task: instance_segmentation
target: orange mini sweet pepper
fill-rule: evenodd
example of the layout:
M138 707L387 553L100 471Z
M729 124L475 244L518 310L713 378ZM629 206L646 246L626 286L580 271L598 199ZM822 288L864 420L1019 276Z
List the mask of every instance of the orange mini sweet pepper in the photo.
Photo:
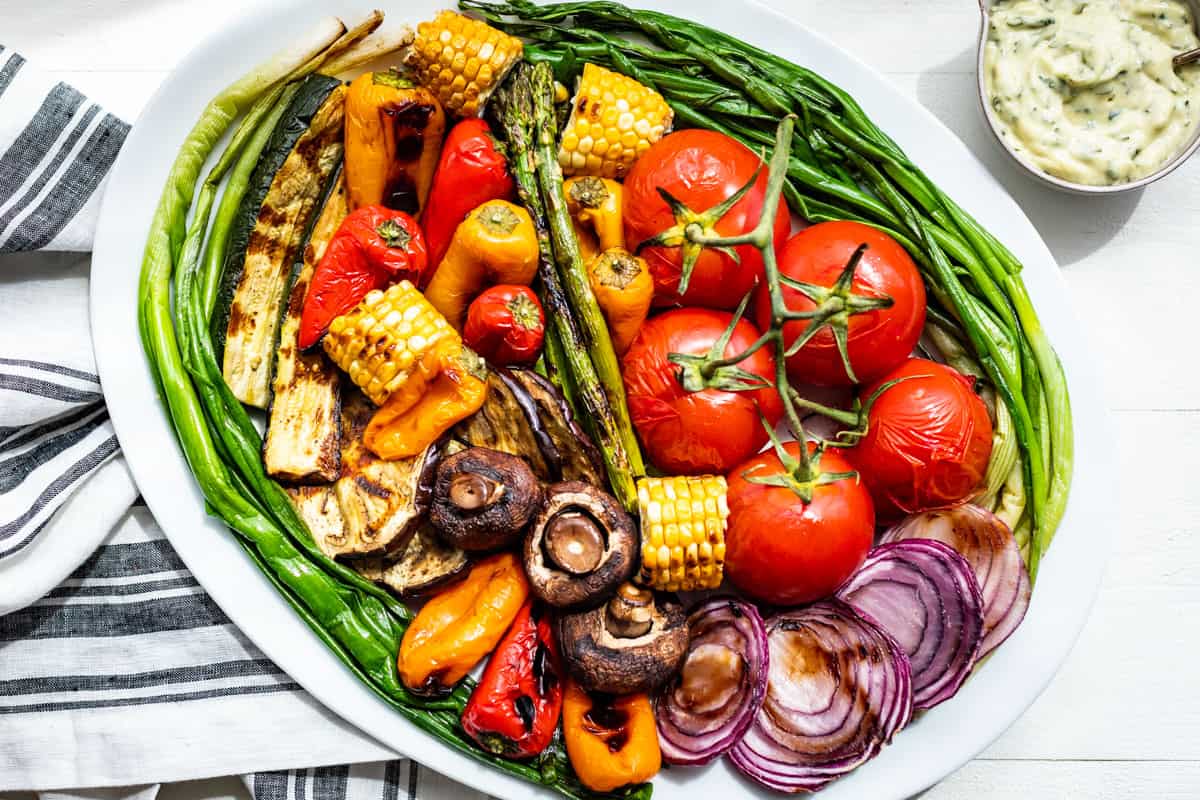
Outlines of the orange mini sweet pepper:
M398 663L399 674L404 685L413 692L426 695L447 693L484 658L493 651L518 614L529 595L529 587L519 559L513 553L502 553L488 558L475 565L464 579L433 596L422 608L410 624L401 642Z
M626 785L644 782L652 778L661 769L661 755L653 709L648 695L603 696L590 694L572 680L568 680L564 697L562 720L564 740L571 764L583 785L597 792L607 792Z

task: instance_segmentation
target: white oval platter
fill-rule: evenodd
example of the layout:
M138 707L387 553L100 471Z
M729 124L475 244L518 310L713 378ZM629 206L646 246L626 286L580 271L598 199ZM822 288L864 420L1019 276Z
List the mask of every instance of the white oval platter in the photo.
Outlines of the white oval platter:
M161 86L134 126L110 178L95 243L92 278L92 329L100 374L116 431L141 492L175 549L220 607L263 651L326 706L388 746L466 784L509 800L553 795L478 764L416 729L366 689L327 651L251 563L221 524L206 516L200 494L175 441L144 362L136 325L136 288L146 232L164 181L181 141L208 100L233 79L330 13L356 20L373 5L351 0L279 0L250 10L199 45ZM1116 461L1098 374L1053 257L1019 207L960 140L915 101L898 93L883 77L800 24L748 0L704 4L675 0L641 0L641 4L697 19L812 68L850 91L874 119L942 186L1022 258L1035 306L1068 371L1075 418L1076 471L1068 513L1042 569L1033 603L1024 624L953 699L911 724L878 758L821 792L822 800L870 797L880 800L900 800L924 790L979 753L1013 723L1044 689L1070 650L1086 620L1110 549L1115 517L1111 512L1111 481ZM669 769L656 778L655 797L662 800L768 796L721 761L705 769ZM428 19L444 2L409 0L384 6L390 22Z

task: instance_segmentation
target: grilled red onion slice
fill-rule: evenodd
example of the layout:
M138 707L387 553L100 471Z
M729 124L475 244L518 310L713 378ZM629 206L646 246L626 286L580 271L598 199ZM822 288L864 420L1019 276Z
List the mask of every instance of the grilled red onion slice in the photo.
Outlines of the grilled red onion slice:
M912 711L912 688L908 658L891 636L836 598L778 614L766 621L769 656L769 680L764 702L744 737L728 753L736 769L766 787L787 792L816 791L873 757L909 721Z
M863 564L837 592L837 596L890 634L905 651L911 666L914 708L928 709L953 696L969 674L975 662L983 637L983 601L978 583L970 565L955 551L944 543L928 539L912 539L880 545L872 550Z
M715 597L694 608L689 617L690 642L682 668L674 680L666 685L655 698L655 711L662 755L668 763L683 765L704 764L728 750L740 739L762 702L767 682L767 641L763 620L753 605L732 597Z
M881 541L888 542L918 538L933 539L949 545L965 558L975 572L983 596L984 637L978 658L981 659L1006 640L1019 625L1028 609L1031 595L1031 585L1028 573L1016 542L1007 525L994 514L977 506L966 504L954 508L921 513L909 517L885 533Z

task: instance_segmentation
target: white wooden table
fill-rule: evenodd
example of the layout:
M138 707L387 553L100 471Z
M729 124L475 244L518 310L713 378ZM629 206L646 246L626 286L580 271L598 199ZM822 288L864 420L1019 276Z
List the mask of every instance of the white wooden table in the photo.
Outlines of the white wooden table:
M1107 400L1117 424L1123 468L1112 476L1112 514L1117 515L1121 533L1096 608L1071 658L1046 693L1006 735L980 757L924 796L929 799L1026 800L1158 798L1176 800L1200 798L1200 692L1196 691L1200 605L1200 490L1194 488L1200 461L1200 338L1190 326L1200 315L1200 158L1143 194L1104 200L1074 198L1039 188L1013 168L990 141L975 105L973 44L977 23L975 0L767 0L874 66L937 115L971 146L1018 199L1057 257L1102 363L1108 367ZM0 0L0 39L130 121L195 38L209 32L248 2L237 0ZM168 793L179 799L245 794L237 781L196 781Z

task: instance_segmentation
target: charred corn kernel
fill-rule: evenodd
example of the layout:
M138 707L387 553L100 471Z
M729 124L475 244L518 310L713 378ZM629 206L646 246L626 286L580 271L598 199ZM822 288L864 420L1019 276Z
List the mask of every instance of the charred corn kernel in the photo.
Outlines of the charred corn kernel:
M402 281L383 291L373 290L351 311L334 319L322 344L326 353L376 405L382 406L391 394L413 377L426 381L436 368L433 361L442 346L458 341L458 335L445 319L409 281Z
M725 553L725 532L729 514L726 479L722 476L674 477L644 477L636 482L641 525L641 566L637 581L658 591L692 591L717 587L722 582Z
M566 175L592 175L610 178L622 178L639 156L670 129L674 114L661 95L633 79L588 62L584 67L561 139L558 159Z
M420 83L432 90L447 111L461 117L480 116L492 90L500 85L510 69L522 57L523 45L521 41L478 20L467 17L450 10L442 10L434 20L420 23L413 43L404 61L415 73Z

